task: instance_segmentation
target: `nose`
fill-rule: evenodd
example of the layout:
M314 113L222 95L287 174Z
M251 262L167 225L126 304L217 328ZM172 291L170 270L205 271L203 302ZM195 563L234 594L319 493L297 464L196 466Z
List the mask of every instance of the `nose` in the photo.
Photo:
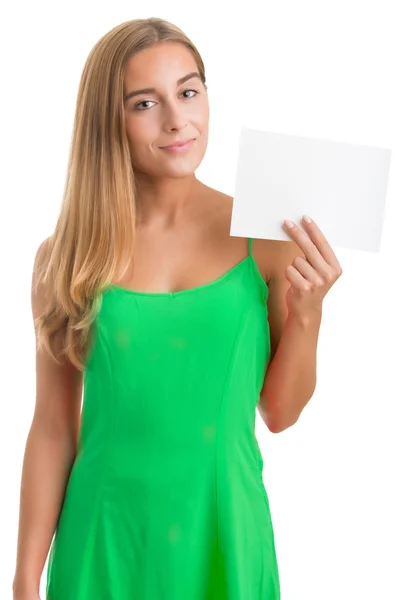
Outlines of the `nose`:
M166 131L176 130L180 130L184 128L187 124L187 115L185 111L184 107L178 105L172 102L165 106L164 119L164 127Z

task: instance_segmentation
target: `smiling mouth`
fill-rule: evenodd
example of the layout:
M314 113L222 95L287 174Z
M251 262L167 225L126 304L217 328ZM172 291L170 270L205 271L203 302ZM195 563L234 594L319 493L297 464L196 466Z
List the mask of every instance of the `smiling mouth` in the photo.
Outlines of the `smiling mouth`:
M183 147L194 141L194 139L192 138L186 140L181 142L178 142L165 146L159 148L163 149L170 149Z

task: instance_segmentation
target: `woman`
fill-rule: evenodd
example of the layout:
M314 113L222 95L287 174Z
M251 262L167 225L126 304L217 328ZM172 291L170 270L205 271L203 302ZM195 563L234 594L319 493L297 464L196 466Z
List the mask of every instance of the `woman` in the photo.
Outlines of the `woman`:
M32 308L37 337L37 391L35 415L28 438L23 469L17 563L13 586L15 600L38 599L40 578L52 539L47 576L47 600L278 600L280 585L269 503L262 476L263 461L254 432L256 405L269 430L277 433L294 424L314 391L316 347L324 296L340 273L340 265L315 222L287 230L293 241L251 240L229 236L232 198L201 183L194 174L207 149L209 110L204 65L196 48L179 28L158 18L129 21L109 31L94 47L87 60L80 83L64 201L54 233L41 244L36 254L32 284ZM185 146L170 148L170 144L188 142ZM82 422L80 414L83 384Z

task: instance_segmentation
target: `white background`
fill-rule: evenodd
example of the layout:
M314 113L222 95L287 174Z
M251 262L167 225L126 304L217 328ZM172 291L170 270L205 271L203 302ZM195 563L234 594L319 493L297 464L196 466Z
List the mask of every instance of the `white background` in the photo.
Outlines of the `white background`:
M159 16L178 24L198 47L205 63L211 113L209 147L196 176L207 184L233 196L240 125L284 133L392 148L392 156L381 254L336 250L344 274L326 297L318 347L317 390L295 426L278 435L270 434L257 413L257 435L264 458L264 481L269 496L275 534L283 600L396 600L400 599L399 562L399 367L399 189L400 105L399 72L400 41L396 2L347 0L247 1L242 6L206 0L204 4L174 0L148 3L71 1L65 4L36 1L3 5L1 19L1 178L0 183L2 352L1 357L1 423L0 598L10 598L15 564L20 479L24 447L34 409L35 395L34 335L30 303L30 287L34 255L40 242L52 232L61 201L79 77L90 49L104 33L120 22L139 17ZM45 571L41 580L43 600Z

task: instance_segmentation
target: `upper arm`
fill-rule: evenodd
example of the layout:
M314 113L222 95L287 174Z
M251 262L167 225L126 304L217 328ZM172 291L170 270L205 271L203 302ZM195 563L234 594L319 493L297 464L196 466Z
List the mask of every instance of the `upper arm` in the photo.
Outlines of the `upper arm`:
M267 302L271 344L271 361L274 356L281 337L284 325L288 315L288 311L286 301L286 296L291 284L286 278L286 270L288 266L292 264L296 256L305 256L297 244L293 241L280 241L275 241L273 250L268 258L269 266L269 279L268 283L269 293Z
M83 382L82 373L69 361L65 358L62 359L62 364L58 365L47 353L43 348L39 349L36 339L36 396L34 416L34 420L40 424L49 435L56 438L64 434L71 435L76 442L79 430L81 402ZM44 310L46 294L46 284L42 283L36 286L38 270L43 267L48 248L49 238L47 238L39 247L36 253L33 270L31 296L32 316L34 320Z

